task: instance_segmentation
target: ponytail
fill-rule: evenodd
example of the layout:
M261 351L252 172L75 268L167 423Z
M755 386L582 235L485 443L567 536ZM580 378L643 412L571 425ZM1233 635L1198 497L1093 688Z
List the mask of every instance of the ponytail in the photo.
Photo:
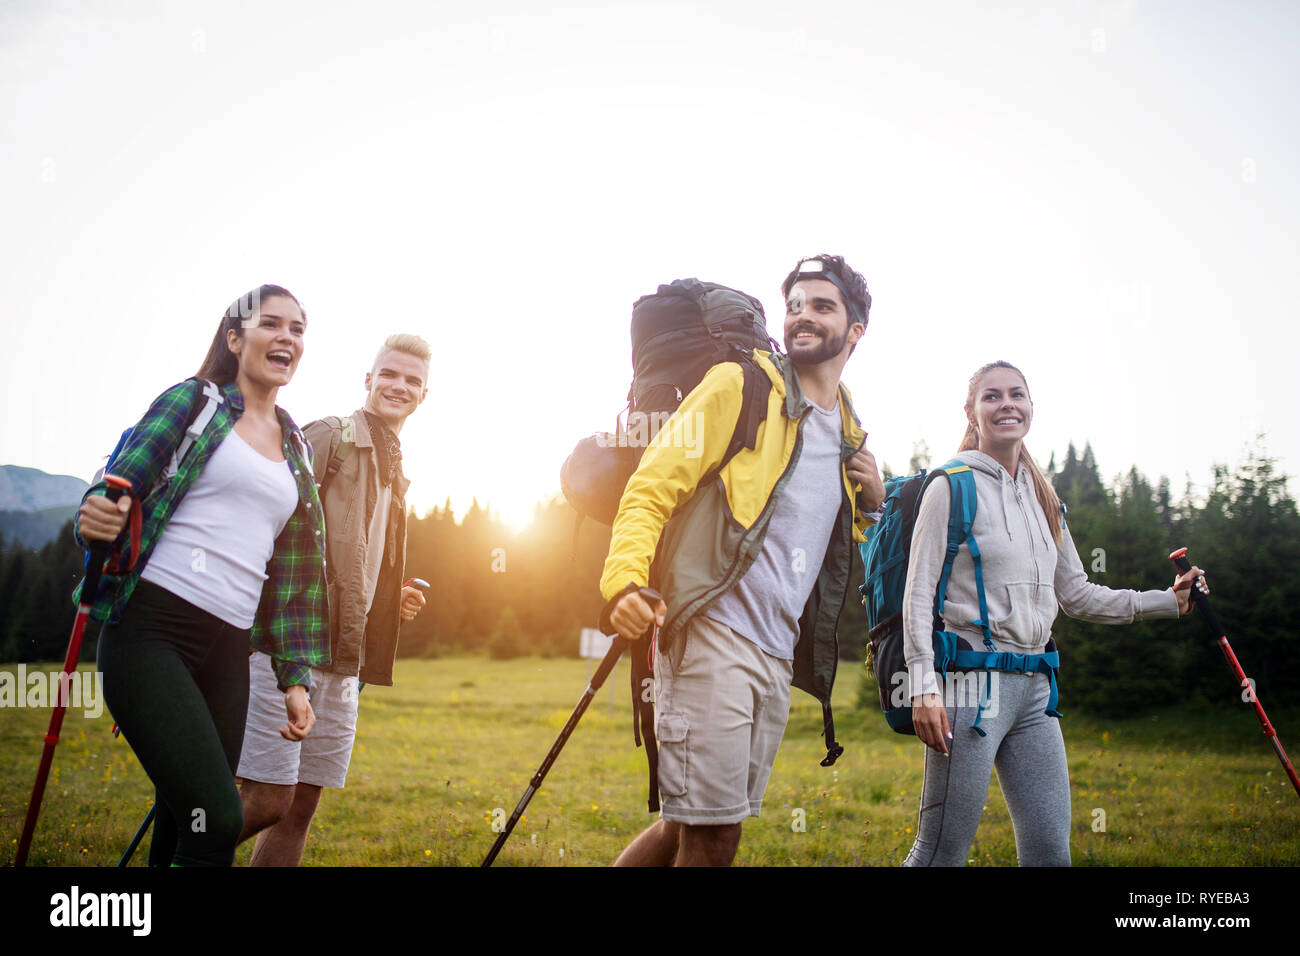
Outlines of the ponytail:
M1054 542L1060 547L1063 536L1063 518L1061 501L1052 486L1031 457L1022 440L1020 448L1019 466L1028 469L1036 496L1051 529Z

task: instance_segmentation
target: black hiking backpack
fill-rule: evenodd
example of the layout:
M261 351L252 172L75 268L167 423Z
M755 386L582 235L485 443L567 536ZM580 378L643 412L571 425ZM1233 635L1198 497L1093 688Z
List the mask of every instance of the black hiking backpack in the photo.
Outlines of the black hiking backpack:
M633 306L631 326L633 377L629 390L626 423L620 421L615 433L598 433L580 441L561 469L561 486L566 499L581 515L612 525L627 481L637 467L642 453L664 423L716 363L735 361L743 367L745 383L741 417L721 466L743 448L753 449L771 385L765 373L752 360L753 349L776 349L768 335L762 303L747 294L725 286L689 278L661 285L654 294L643 296Z
M752 358L753 349L777 349L767 333L763 308L757 299L729 287L692 278L675 280L633 303L631 327L633 378L628 395L627 420L613 433L600 433L581 440L561 468L561 486L567 501L579 512L574 533L574 555L577 551L577 534L584 516L609 524L614 522L622 494L644 451L657 432L712 367L723 362L736 361L744 371L742 411L719 470L742 448L754 449L759 425L765 415L772 382ZM630 676L634 713L634 740L639 747L644 739L649 767L649 811L658 812L657 759L653 703L643 691L651 672L646 652L632 648Z

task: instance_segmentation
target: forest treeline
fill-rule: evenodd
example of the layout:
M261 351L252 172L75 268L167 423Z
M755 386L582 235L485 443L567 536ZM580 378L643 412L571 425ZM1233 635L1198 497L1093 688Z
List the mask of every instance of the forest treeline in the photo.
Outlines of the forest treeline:
M1079 455L1072 445L1061 463L1051 462L1046 470L1068 509L1068 525L1093 582L1113 587L1164 588L1173 581L1169 550L1187 545L1191 559L1208 571L1214 604L1236 652L1264 701L1293 699L1300 688L1286 613L1300 598L1300 517L1284 477L1260 447L1235 468L1215 467L1208 492L1198 497L1185 488L1176 499L1166 477L1153 484L1136 469L1109 485L1102 481L1089 446ZM609 537L609 528L588 520L575 527L575 512L560 500L537 506L531 525L517 532L477 503L457 520L449 503L409 522L407 570L432 583L424 613L403 627L400 655L424 657L480 651L499 658L527 654L577 656L580 627L594 627L602 604L596 588ZM1233 699L1232 678L1199 619L1145 622L1125 627L1106 627L1072 620L1061 614L1052 631L1061 653L1061 707L1113 714L1136 712L1192 698ZM37 551L0 540L0 662L61 660L74 611L69 597L81 574L82 556L67 525L53 541ZM841 619L841 654L861 660L866 624L855 588L850 590ZM93 658L94 642L89 633L84 659ZM929 464L922 454L912 461L912 469Z

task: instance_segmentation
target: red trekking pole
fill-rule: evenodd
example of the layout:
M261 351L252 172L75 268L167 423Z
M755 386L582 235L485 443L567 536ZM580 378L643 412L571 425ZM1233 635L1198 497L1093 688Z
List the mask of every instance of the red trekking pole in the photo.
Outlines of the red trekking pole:
M19 868L25 866L51 765L66 710L66 694L61 692L55 695L57 699L44 740L44 747L18 847L14 865ZM95 542L91 545L89 560L75 619L63 667L64 678L61 682L61 688L66 687L78 661L86 622L98 591L99 580L112 542ZM104 478L108 485L107 497L114 502L131 489L128 481L106 474Z
M1209 603L1208 598L1193 586L1191 590L1191 595L1217 644L1237 678L1240 686L1245 690L1247 699L1252 703L1263 732L1269 739L1295 790L1300 796L1300 780L1263 708L1254 692L1254 688L1244 672L1227 639L1223 628ZM1192 568L1186 556L1187 548L1181 548L1171 553L1170 558L1180 573L1185 573Z

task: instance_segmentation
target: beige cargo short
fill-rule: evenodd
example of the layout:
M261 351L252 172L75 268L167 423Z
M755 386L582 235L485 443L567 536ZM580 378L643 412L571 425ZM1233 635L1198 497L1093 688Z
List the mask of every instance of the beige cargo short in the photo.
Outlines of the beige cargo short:
M684 637L666 654L655 652L656 727L659 751L658 773L663 820L699 825L729 825L760 814L762 799L788 719L792 662L772 657L727 626L698 615L689 622Z

